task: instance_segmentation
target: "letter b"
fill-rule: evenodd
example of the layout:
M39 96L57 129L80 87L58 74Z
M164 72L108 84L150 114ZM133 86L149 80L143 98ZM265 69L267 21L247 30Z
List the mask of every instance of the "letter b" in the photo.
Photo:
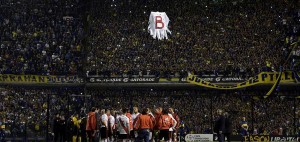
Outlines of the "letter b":
M162 17L160 16L155 16L155 27L156 29L160 29L164 28L164 24L162 20Z

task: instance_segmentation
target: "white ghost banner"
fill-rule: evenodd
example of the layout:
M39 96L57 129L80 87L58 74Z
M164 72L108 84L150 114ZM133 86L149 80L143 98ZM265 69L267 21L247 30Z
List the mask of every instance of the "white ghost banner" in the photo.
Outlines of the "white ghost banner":
M168 35L167 33L171 34L171 32L168 28L169 21L170 21L168 17L165 12L151 12L149 19L149 22L148 31L153 38L156 39L156 38L160 40L164 39L168 39Z

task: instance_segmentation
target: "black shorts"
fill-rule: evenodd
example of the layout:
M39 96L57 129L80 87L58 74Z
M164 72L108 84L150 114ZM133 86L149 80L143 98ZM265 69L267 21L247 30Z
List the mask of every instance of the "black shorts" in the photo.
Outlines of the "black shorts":
M106 128L107 127L101 127L100 131L101 137L101 139L105 139L108 138L108 132Z
M169 134L169 130L167 129L165 130L160 130L159 135L159 140L162 140L164 137L164 141L168 141L170 139Z
M135 137L134 130L131 130L130 133L130 138L134 139Z
M126 134L119 134L118 137L118 139L128 139L128 135Z
M120 135L118 130L117 132L116 130L116 136L119 136Z
M110 130L108 130L108 137L112 137L113 135L112 131Z

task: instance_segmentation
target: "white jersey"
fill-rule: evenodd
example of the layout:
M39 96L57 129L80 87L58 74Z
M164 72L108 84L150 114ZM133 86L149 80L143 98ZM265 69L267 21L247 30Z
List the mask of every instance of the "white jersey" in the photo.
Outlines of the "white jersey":
M117 124L118 130L120 134L127 134L127 133L124 128L125 127L128 131L130 129L129 118L124 115L121 115L117 120Z
M155 118L155 117L151 111L149 114L150 115L154 118Z
M105 127L108 128L107 124L108 126L108 118L107 114L103 114L101 117L101 122L102 120L101 125L101 127ZM102 122L106 123L105 124L104 126Z
M176 121L172 115L172 114L169 113L168 115L170 116L174 123L172 127L172 128L169 129L169 131L171 131L175 130L175 128L178 122Z
M139 114L140 116L140 113L134 113L132 114L131 115L133 123Z
M110 126L113 130L115 127L115 120L114 116L110 115L108 119L110 124Z
M121 115L116 115L115 122L116 125L115 126L117 131L119 131L118 128L118 119L119 119Z

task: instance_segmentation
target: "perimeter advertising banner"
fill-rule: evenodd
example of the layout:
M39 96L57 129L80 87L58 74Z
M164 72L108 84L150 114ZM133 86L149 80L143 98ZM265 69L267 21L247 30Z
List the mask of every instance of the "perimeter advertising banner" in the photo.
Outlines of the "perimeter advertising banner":
M98 77L88 77L87 80L88 83L157 83L159 82L159 78L153 77L138 77L134 78L122 77L112 77L108 78Z
M192 75L189 75L187 79L188 82L199 86L216 89L238 89L252 86L262 84L272 84L276 83L278 77L280 77L280 83L296 83L295 77L293 73L289 71L286 71L281 73L277 72L262 72L257 75L256 76L245 81L240 83L236 83L235 85L227 86L218 85L214 83L209 81L205 81L203 78Z
M202 80L207 82L216 83L238 83L246 81L246 79L241 77L228 77L220 76L216 77L214 76L212 77L206 76L200 78L202 79ZM185 77L185 82L187 82L186 78ZM182 78L181 80L183 80Z
M295 136L278 136L262 135L250 135L248 136L243 136L243 140L249 142L249 141L252 142L268 142L283 141L293 141L297 142L299 139L299 137Z
M213 134L187 134L185 137L185 141L188 142L212 142L213 140Z
M284 141L288 141L295 142L299 141L299 137L295 136L280 136L264 135L249 135L245 136L237 135L232 135L231 137L231 141L236 141L253 142L269 142ZM218 141L218 138L216 134L215 133L213 137L214 141ZM227 139L225 136L225 141L227 141Z
M215 76L204 76L200 78L207 82L216 83L238 83L246 81L246 79L241 77L229 77L217 76L219 77ZM187 78L172 78L168 79L166 78L161 78L160 77L159 82L175 82L184 83L188 83Z
M47 76L37 75L22 75L4 74L0 74L0 83L81 83L83 82L82 78L80 78L77 76L59 76L51 75Z

